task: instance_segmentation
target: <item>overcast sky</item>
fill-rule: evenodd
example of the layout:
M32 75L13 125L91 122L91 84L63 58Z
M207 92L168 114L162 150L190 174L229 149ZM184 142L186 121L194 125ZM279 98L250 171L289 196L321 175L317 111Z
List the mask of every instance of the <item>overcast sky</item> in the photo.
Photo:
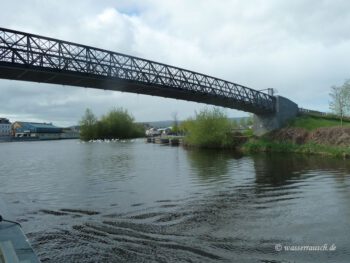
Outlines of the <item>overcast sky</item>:
M275 88L279 95L288 97L302 107L328 112L329 90L331 85L340 85L350 77L350 0L307 0L303 1L257 0L244 1L238 0L168 0L120 0L95 1L91 0L43 0L9 1L1 0L0 27L14 29L93 46L157 61L207 74L257 89ZM170 120L175 111L180 119L185 119L206 105L201 104L149 96L56 85L0 80L0 116L7 117L14 121L45 121L64 126L77 124L87 107L99 116L114 107L124 107L132 113L137 121ZM248 115L243 112L227 109L227 115L234 117Z

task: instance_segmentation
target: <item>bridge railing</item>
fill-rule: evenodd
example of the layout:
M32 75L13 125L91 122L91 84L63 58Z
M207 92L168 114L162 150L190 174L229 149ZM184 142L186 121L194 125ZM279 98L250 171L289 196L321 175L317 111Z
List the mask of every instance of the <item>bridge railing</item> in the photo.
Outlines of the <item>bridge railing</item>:
M269 95L232 82L225 81L217 78L187 70L148 60L109 51L69 42L22 32L0 28L0 63L7 63L24 65L29 68L41 68L57 70L63 72L76 72L84 74L89 74L138 82L149 85L165 86L188 91L194 92L198 94L211 95L220 97L249 105L253 105L262 112L275 112L275 98Z

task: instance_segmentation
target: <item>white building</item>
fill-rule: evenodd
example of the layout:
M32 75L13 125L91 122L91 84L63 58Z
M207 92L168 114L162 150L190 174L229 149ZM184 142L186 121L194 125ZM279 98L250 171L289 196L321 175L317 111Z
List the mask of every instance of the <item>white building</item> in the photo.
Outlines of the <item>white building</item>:
M151 128L145 131L147 137L148 136L157 136L161 134L162 133L155 128Z
M8 119L4 118L0 118L0 137L7 137L11 135L11 124Z

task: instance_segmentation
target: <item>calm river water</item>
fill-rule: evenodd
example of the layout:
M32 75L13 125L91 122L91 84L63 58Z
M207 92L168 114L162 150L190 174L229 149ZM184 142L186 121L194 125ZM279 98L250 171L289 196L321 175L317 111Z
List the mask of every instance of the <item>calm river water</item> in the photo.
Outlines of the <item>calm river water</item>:
M226 152L187 150L182 148L147 144L142 140L111 143L81 143L77 140L7 143L0 144L0 197L7 205L13 218L21 222L26 233L42 262L292 262L350 262L350 162L342 160L281 154L274 155L240 156ZM288 246L323 246L303 248L299 251L287 251ZM313 251L326 247L327 251Z

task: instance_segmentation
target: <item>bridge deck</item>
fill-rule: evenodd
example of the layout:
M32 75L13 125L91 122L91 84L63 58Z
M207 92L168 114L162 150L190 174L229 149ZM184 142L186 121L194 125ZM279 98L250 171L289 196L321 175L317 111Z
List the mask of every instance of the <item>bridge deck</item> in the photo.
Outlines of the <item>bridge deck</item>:
M16 31L0 28L0 78L67 85L119 91L158 96L197 102L204 103L261 114L275 112L275 97L237 84L194 72L151 61L104 50L54 39Z

